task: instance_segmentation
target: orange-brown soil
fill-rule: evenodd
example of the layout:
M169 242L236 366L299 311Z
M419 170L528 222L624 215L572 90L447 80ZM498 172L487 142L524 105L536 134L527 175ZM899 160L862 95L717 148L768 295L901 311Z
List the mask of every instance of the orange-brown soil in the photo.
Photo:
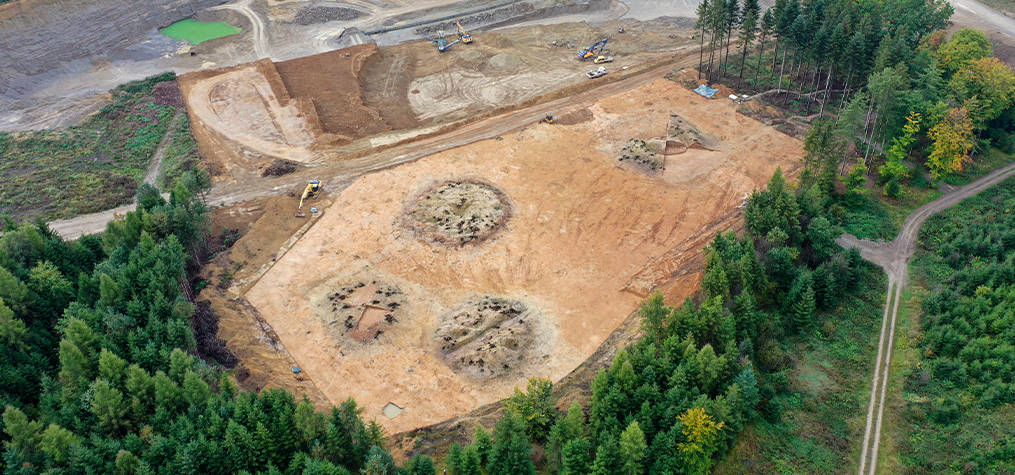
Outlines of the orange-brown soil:
M740 217L736 208L751 191L764 185L777 166L792 170L799 164L800 142L735 112L736 104L721 99L707 100L668 80L657 80L634 90L609 97L588 108L593 116L575 125L535 125L519 132L438 153L409 164L363 176L337 195L309 230L256 281L239 285L248 299L323 395L334 403L352 396L389 431L395 432L434 423L504 397L527 377L562 378L590 356L651 290L662 286L672 300L690 294L700 268L701 248L714 233L734 226ZM485 182L505 193L512 214L496 234L475 246L450 246L429 242L402 224L405 207L424 190L454 180ZM365 341L333 329L344 324L332 311L327 297L355 284L396 286L405 298L399 315L369 323L378 331ZM651 174L617 161L616 150L631 139L664 141L674 112L700 132L716 139L715 150L692 149L665 157L664 168ZM443 350L448 322L465 321L461 308L486 298L516 302L533 315L516 324L523 338L493 333L483 318L456 335L478 334L477 338ZM521 349L516 352L487 352L502 371L491 376L449 353L476 341L514 341ZM381 409L390 402L405 410L394 419L385 418Z

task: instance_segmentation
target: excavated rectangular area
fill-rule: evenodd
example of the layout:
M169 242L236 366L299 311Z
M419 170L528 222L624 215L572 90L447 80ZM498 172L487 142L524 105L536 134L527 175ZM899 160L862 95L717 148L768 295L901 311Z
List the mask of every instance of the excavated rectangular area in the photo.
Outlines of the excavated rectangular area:
M801 142L738 113L732 101L704 99L672 81L661 79L592 104L575 125L535 124L521 131L433 155L405 165L363 176L341 192L317 222L245 295L268 322L305 373L332 403L352 397L391 433L435 423L507 396L528 377L562 378L592 354L653 288L662 288L670 300L684 297L696 288L704 244L717 232L737 226L742 216L737 206L754 190L763 186L778 166L792 175L799 164ZM511 215L494 234L481 242L453 245L424 238L405 224L407 208L442 183L482 183L500 192ZM618 160L617 151L634 138L664 148L673 112L715 140L714 150L689 149L681 154L667 155L662 169L650 172ZM394 310L377 326L378 336L365 341L351 337L337 312L372 285L389 290L374 299ZM468 302L501 302L520 309L506 324L478 323L476 344L448 349L446 323L469 313ZM389 402L403 409L397 418L381 417ZM456 197L462 210L471 204Z

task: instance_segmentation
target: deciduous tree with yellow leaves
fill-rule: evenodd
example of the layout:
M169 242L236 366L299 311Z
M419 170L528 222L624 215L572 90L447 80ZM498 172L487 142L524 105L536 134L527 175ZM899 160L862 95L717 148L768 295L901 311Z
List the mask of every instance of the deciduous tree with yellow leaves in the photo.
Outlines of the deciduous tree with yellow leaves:
M715 423L703 408L692 408L677 417L682 424L682 432L687 441L678 445L680 451L683 455L687 466L688 473L692 475L706 474L711 466L711 456L717 449L718 433L724 428L724 423Z
M957 107L948 111L939 123L934 126L927 133L933 142L931 154L928 158L927 163L932 175L936 179L953 172L961 170L965 162L970 161L969 153L973 147L973 124L966 107Z

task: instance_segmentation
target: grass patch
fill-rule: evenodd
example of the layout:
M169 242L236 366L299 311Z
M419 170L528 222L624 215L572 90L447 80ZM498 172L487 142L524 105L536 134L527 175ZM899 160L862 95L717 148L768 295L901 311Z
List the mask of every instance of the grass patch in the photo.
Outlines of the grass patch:
M16 219L42 218L48 220L109 209L131 201L174 114L184 104L172 72L121 85L113 90L111 102L94 115L66 130L0 133L0 215L8 215ZM189 146L182 140L180 156L190 154ZM182 125L176 134L183 136Z
M192 170L200 161L197 143L192 133L189 118L184 114L174 130L170 131L173 140L167 148L162 164L161 172L157 182L162 189L171 189L175 185L175 181L188 171Z
M1015 154L1007 153L995 147L991 147L975 157L971 162L967 164L963 170L944 178L941 181L954 186L961 186L972 182L988 174L996 169L1015 161Z
M835 311L822 315L817 329L802 338L789 340L781 344L786 355L794 355L793 365L787 371L788 387L775 398L782 409L781 417L776 421L761 421L750 426L739 436L735 446L713 471L716 475L737 474L774 474L855 473L865 422L869 385L885 298L886 282L884 273L869 265L863 276L862 291L842 302Z

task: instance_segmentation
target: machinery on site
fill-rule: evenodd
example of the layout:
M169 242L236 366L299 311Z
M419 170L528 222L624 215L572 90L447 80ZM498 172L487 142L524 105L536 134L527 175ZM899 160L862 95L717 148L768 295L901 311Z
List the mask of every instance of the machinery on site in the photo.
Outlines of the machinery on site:
M472 44L473 40L472 36L467 32L461 24L460 21L456 21L456 25L458 30L458 34L461 42L465 44Z
M613 62L614 58L611 56L598 55L593 61L595 64L599 64Z
M438 51L443 52L447 50L452 46L462 41L463 40L457 40L451 43L448 43L443 30L439 30L437 33L437 39L427 37L423 37L437 45ZM471 36L470 39L471 42Z
M586 48L582 48L578 53L578 58L582 60L595 59L601 55L607 43L608 39L603 39L599 41Z
M601 77L606 75L607 71L605 67L601 66L597 69L592 71L587 72L586 74L588 78L593 79Z
M306 217L306 214L302 212L302 207L305 201L309 198L315 198L320 194L323 185L320 180L311 180L307 185L304 190L301 197L297 213L294 215L297 217Z
M553 124L554 122L554 116L550 114L547 114L544 118L540 119L539 122L540 124L544 123L549 124Z

